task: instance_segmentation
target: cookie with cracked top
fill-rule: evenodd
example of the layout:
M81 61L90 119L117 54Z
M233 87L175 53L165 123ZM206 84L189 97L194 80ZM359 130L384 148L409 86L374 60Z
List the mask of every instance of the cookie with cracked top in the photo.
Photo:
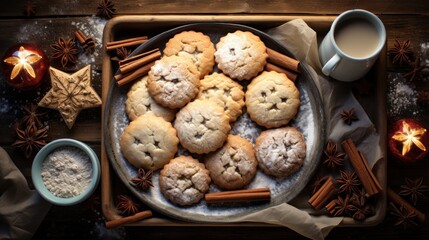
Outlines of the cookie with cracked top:
M249 80L256 76L264 69L268 56L266 52L266 46L260 38L251 32L238 30L222 37L216 45L215 60L219 69L226 74L235 80Z
M228 135L226 143L219 149L205 157L205 164L210 173L210 176L214 183L222 189L229 190L239 189L249 184L256 174L258 164L252 144L242 137L235 135Z
M285 127L281 128L271 129L262 132L259 137L255 141L255 153L261 170L268 175L278 178L284 178L289 176L298 171L302 166L306 157L306 144L302 133L294 127Z
M147 86L147 82L148 76L144 76L143 78L134 83L127 93L127 98L125 102L125 108L127 115L131 121L135 120L140 116L146 114L153 114L162 117L167 121L172 122L175 116L176 111L166 107L164 107L157 103L150 95Z
M253 82L248 85L245 97L245 101L248 113L251 119L259 125L269 128L275 128L283 126L289 123L289 121L295 117L299 109L300 103L300 95L299 91L295 85L294 82L287 78L285 74L272 71L268 72L265 71L251 81Z
M230 122L234 122L242 113L242 109L244 105L244 95L243 88L241 85L222 73L215 73L217 72L211 74L204 77L200 82L201 84L199 93L196 99L205 99L213 101L223 107L226 113L230 119Z
M163 51L164 55L169 56L175 55L190 58L195 64L197 68L200 73L200 78L202 78L208 74L213 70L214 62L214 56L215 48L213 43L211 42L210 37L200 32L190 31L185 31L179 33L175 35L167 42L164 50Z
M176 131L170 122L167 122L164 118L149 114L145 114L130 123L124 130L119 143L120 145L121 151L125 158L136 168L143 168L146 170L156 170L161 168L173 158L178 150L178 145L179 141L176 135Z
M208 192L211 179L209 175L209 171L205 168L204 164L193 158L188 156L180 156L173 159L167 164L164 167L160 172L159 183L161 193L169 200L173 203L182 206L188 206L199 202L204 196Z
M200 84L199 72L193 61L189 58L178 56L165 56L155 62L148 74L148 86L149 92L156 102L165 107L173 109L181 108L182 107L195 98L198 93Z
M225 113L222 107L211 101L205 100L198 100L198 99L184 106L176 115L176 118L174 123L174 127L177 131L178 138L182 146L193 153L202 154L211 152L221 147L225 141L230 130L229 118Z

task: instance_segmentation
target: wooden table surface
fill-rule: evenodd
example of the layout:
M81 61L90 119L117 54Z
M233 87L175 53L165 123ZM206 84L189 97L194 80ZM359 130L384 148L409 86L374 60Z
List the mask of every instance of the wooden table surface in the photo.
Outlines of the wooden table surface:
M182 14L185 19L187 14L217 14L240 15L252 14L265 15L312 15L335 16L346 10L360 8L371 11L378 15L384 23L387 30L388 48L392 47L395 39L402 41L410 38L416 50L421 50L420 44L429 44L429 3L425 0L415 0L333 1L312 0L290 1L273 0L269 1L238 1L216 0L210 1L190 0L180 1L158 0L113 0L117 15ZM272 239L301 239L301 236L288 229L279 227L242 227L238 228L218 227L129 227L106 231L103 227L103 218L99 204L93 209L84 203L73 207L52 207L35 234L34 239L61 239L65 238L98 239L134 239L139 237L147 239L185 239L194 238L217 239L221 238ZM15 0L0 8L0 53L4 53L7 48L18 42L32 42L39 46L50 56L52 52L49 45L59 38L71 38L76 29L88 28L97 29L98 33L105 22L96 16L99 0L33 0L35 7L35 15L27 18L23 12L26 0ZM26 159L20 151L11 146L14 140L14 124L22 114L22 106L29 103L37 103L44 94L44 89L27 94L14 90L5 84L2 77L0 85L0 144L10 155L31 185L31 159ZM72 130L68 130L58 113L54 111L49 111L49 141L59 138L68 137L87 142L99 155L101 150L101 108L95 108L81 112ZM429 239L429 224L425 223L413 231L404 231L394 225L394 218L387 212L385 221L377 226L365 228L336 228L329 234L328 239ZM406 177L413 178L423 176L425 185L429 185L429 160L427 156L422 163L405 168L388 159L388 185L397 189L403 183ZM101 62L102 52L99 48L100 54L94 54L94 59L80 59L76 68L83 67L85 62L89 62L95 70L93 77L93 86L101 97ZM409 111L396 112L389 120L389 125L395 119L405 117L418 118L429 124L429 112L421 108L417 115ZM388 59L388 87L392 87L396 74L405 70L391 64ZM424 213L429 213L429 201L421 198L417 207ZM429 82L423 81L408 84L417 89L429 89ZM394 107L390 101L387 92L388 106ZM426 60L429 56L429 50L426 51ZM58 64L51 59L51 65Z

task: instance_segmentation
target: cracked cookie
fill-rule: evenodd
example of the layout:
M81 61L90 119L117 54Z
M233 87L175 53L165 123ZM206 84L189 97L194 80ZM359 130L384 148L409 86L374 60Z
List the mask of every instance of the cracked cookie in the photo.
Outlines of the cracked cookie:
M259 166L266 174L279 178L286 178L300 169L306 157L306 144L301 132L293 127L284 127L282 128L272 129L264 131L261 134L255 141L255 151Z
M214 62L214 54L215 50L214 45L211 41L209 36L205 35L201 32L189 31L185 31L177 34L166 43L166 47L163 51L164 55L169 56L175 55L179 56L183 56L191 59L196 64L197 68L200 73L200 78L202 78L213 70Z
M181 145L188 150L193 153L201 154L213 151L221 147L225 141L230 130L229 118L225 113L222 107L213 102L206 100L198 100L198 99L184 106L176 115L176 118L174 123Z
M228 135L227 140L223 147L208 155L205 159L205 164L210 173L210 176L214 183L222 189L229 190L242 188L252 180L256 174L258 164L252 144L242 137L234 135Z
M151 97L147 88L147 76L144 77L132 85L130 89L127 94L127 98L125 102L126 112L130 120L132 121L136 119L140 116L146 114L151 113L157 116L162 117L167 121L172 122L175 116L176 111L162 106L153 100L153 98Z
M289 80L285 74L272 71L268 72L264 71L264 72L252 80L252 82L248 85L245 97L245 101L248 113L252 120L258 124L267 128L276 128L288 124L291 119L295 117L299 109L300 103L300 94L293 81Z
M204 77L204 79L200 81L201 85L199 93L196 99L207 99L216 103L223 107L225 112L228 116L230 118L230 122L234 122L242 113L242 108L244 105L244 94L242 86L225 75L221 73L215 73L217 72L211 74Z
M191 59L185 57L175 56L165 56L155 62L148 74L148 86L149 92L156 102L163 106L173 109L181 108L193 99L195 98L198 93L200 84L199 72Z
M160 172L159 181L160 190L165 197L175 204L183 206L191 205L200 201L208 191L211 180L209 175L209 171L205 168L204 164L193 158L188 156L180 156L173 159L167 164L164 167Z
M119 142L121 150L124 156L131 164L137 168L143 168L146 170L156 170L161 168L173 158L178 149L178 145L179 141L176 135L176 130L173 128L171 123L164 120L164 118L149 114L145 114L130 123L125 129Z
M221 38L220 40L216 45L215 60L220 70L232 78L238 80L249 80L258 75L258 73L262 71L266 63L268 55L266 52L266 47L259 37L250 32L237 30L233 33L229 33Z

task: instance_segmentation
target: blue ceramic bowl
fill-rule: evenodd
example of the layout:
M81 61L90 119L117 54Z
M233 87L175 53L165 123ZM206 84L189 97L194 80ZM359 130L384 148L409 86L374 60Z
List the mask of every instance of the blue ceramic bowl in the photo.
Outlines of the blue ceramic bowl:
M99 160L97 156L93 150L86 144L82 142L72 139L64 138L62 139L58 139L51 142L44 146L37 154L33 162L31 172L33 183L36 189L41 196L45 199L53 204L63 206L67 206L76 204L81 202L89 198L96 188L99 182L100 176L100 165ZM78 148L88 155L91 162L92 166L91 180L89 184L79 195L72 197L60 197L56 196L51 192L47 188L43 182L41 173L42 171L42 165L44 161L50 153L57 149L64 147L74 147Z

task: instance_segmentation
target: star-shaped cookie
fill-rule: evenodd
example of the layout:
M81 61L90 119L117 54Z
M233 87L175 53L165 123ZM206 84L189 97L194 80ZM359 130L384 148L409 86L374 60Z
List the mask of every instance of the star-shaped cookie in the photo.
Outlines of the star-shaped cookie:
M79 113L83 109L101 106L102 100L91 86L91 65L86 66L73 74L66 73L52 67L49 69L52 87L49 91L38 104L39 106L58 110L61 114L68 128L71 129Z

